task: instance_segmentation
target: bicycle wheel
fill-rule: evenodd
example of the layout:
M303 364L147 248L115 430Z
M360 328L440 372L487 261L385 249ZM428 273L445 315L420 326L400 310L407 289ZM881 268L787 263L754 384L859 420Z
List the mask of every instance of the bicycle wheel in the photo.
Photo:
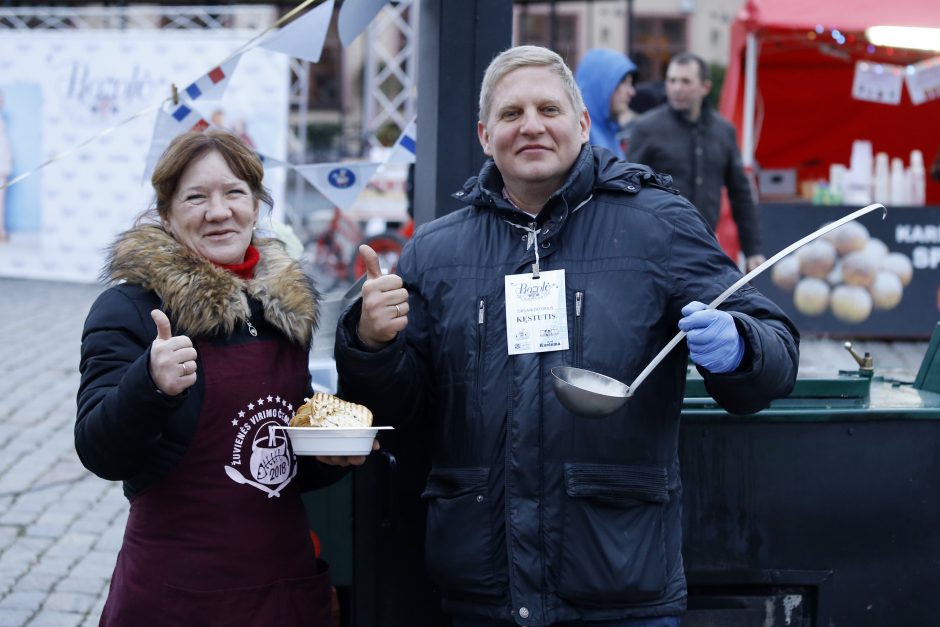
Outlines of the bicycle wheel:
M395 272L399 258L406 241L397 231L386 231L386 232L366 239L363 243L368 245L378 254L380 267L384 273L391 273ZM357 278L365 273L365 262L357 249L351 265L352 277Z

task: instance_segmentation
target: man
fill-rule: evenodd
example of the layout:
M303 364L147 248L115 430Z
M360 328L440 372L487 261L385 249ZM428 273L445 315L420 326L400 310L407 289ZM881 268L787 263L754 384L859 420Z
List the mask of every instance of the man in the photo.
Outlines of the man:
M523 45L498 54L485 73L480 96L479 140L489 160L454 196L468 206L420 227L401 255L398 275L381 275L375 252L362 245L370 269L361 296L340 318L335 348L341 389L346 397L370 406L379 425L427 418L433 429L432 469L422 496L428 501L426 562L455 626L554 625L625 627L674 627L685 607L686 590L681 557L680 482L676 445L689 350L714 398L732 413L753 413L792 389L798 362L797 332L779 309L750 286L727 300L729 312L702 306L741 276L695 209L647 167L618 160L609 151L588 145L591 121L570 71L555 52ZM579 366L630 382L681 327L689 337L656 368L623 408L607 418L588 418L566 411L552 392L552 367Z
M587 51L577 69L576 80L591 119L590 144L610 149L617 157L624 158L624 153L617 135L621 129L620 118L628 112L630 102L635 93L634 84L637 67L626 54L609 49L600 48Z
M758 214L750 184L743 168L734 127L708 105L705 99L711 88L708 65L699 57L690 53L682 53L673 58L667 68L666 81L667 102L639 118L633 128L626 154L628 160L647 165L656 171L671 175L674 186L702 212L712 229L716 227L720 215L722 187L727 187L733 217L737 226L740 243L745 256L746 270L750 271L765 260L761 252L761 238Z

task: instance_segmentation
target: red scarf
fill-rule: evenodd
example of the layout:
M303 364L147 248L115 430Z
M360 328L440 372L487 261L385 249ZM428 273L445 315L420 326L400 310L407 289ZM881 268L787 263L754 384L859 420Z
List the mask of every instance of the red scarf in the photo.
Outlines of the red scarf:
M260 258L260 253L253 245L249 245L246 251L244 261L236 264L223 264L212 262L217 266L234 273L241 278L245 280L249 280L253 278L255 268Z

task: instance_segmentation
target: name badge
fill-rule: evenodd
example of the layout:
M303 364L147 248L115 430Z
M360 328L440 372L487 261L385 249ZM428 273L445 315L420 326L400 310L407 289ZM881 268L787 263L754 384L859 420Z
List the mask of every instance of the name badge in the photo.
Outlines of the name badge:
M530 273L505 276L506 320L508 351L509 355L564 350L569 349L564 269L540 272L538 280Z

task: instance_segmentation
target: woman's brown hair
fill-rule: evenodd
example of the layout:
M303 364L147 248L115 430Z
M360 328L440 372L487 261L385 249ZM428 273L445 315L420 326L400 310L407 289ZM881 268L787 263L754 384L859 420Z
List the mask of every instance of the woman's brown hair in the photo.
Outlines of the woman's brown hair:
M172 201L184 171L195 160L210 152L218 152L236 177L246 182L256 202L264 203L270 208L273 203L270 193L262 184L264 172L262 163L257 153L250 148L235 135L229 132L220 130L209 130L204 132L190 131L177 136L169 145L155 167L151 180L156 195L154 207L157 217L148 212L143 217L154 217L162 221L167 217Z

